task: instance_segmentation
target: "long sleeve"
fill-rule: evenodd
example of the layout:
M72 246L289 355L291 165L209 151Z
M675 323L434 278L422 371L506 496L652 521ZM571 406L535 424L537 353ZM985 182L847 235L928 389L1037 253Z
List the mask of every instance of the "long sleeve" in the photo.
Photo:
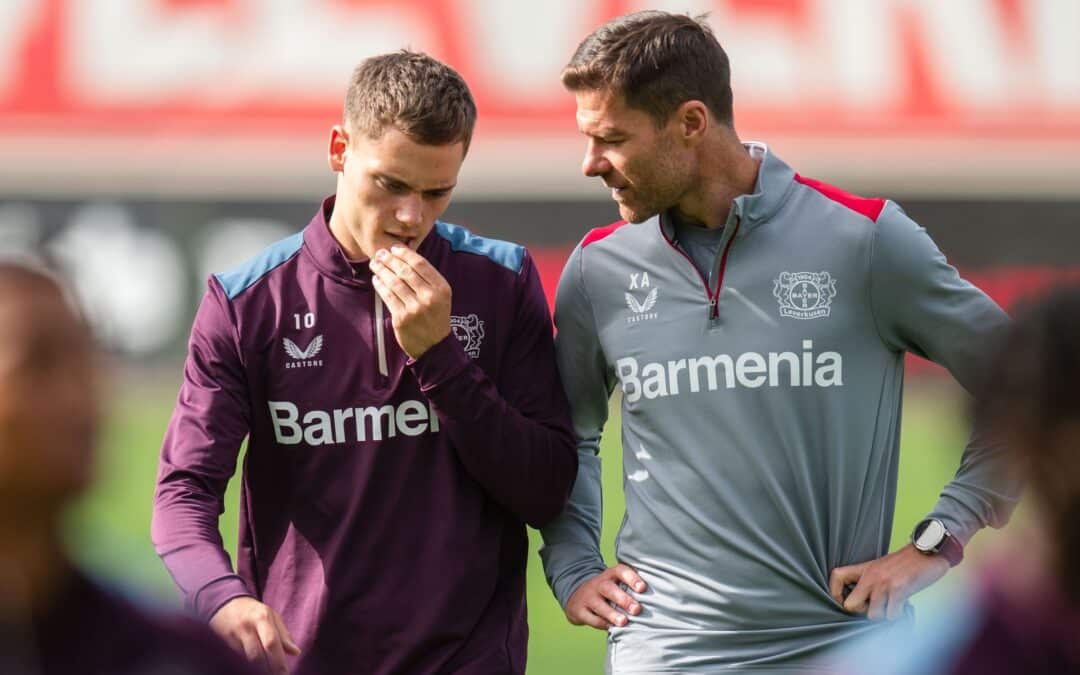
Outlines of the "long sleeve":
M221 289L212 278L192 328L182 387L162 447L154 501L151 533L155 548L181 591L187 608L208 620L228 599L253 593L235 572L223 545L218 525L228 481L235 471L239 448L249 429L250 409L234 326L230 318L230 309Z
M550 315L539 278L530 257L526 254L516 278L517 290L513 334L500 366L497 384L472 360L452 334L410 363L411 369L438 414L443 429L450 435L457 454L469 473L501 504L534 528L546 524L563 509L577 470L567 403L556 372Z
M583 581L606 569L600 549L602 517L602 490L599 451L601 434L608 415L609 399L614 386L614 375L606 365L597 333L595 320L584 285L582 270L582 248L578 247L570 256L558 285L555 315L557 331L555 346L559 369L570 405L579 458L578 475L568 505L558 518L542 530L544 545L540 552L548 582L562 607Z
M899 207L890 202L879 218L871 260L871 301L878 330L888 347L909 351L946 367L965 390L972 391L994 347L1008 326L1008 317L990 298L964 279L951 267L924 229L907 217ZM1008 469L1001 445L989 439L977 422L953 480L946 485L930 516L938 518L965 544L978 529L987 526L1000 527L1006 523L1018 500L1021 487Z

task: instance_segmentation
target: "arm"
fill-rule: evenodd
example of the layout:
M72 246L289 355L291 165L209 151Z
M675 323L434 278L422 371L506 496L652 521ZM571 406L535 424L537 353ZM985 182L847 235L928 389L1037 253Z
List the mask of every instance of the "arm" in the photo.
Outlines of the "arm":
M285 655L300 653L277 612L255 599L253 593L234 571L218 530L218 519L224 509L224 494L228 481L235 471L238 450L250 426L249 400L231 310L220 286L211 279L193 325L182 387L163 443L150 532L156 549L180 590L187 608L203 619L236 650L252 662L267 666L273 672L286 672Z
M615 384L614 374L607 366L597 333L593 311L586 292L582 271L582 250L580 246L571 254L558 285L555 316L557 331L555 349L560 375L570 403L579 460L579 472L568 504L559 517L542 530L544 544L540 551L547 581L571 622L602 628L625 624L626 618L606 604L609 599L631 614L639 613L640 607L617 586L621 582L639 591L644 591L644 583L629 566L620 565L608 570L600 551L602 516L602 489L599 450L601 433L608 416L609 399Z
M250 416L248 396L229 304L221 288L211 279L193 324L181 390L162 446L150 533L157 551L179 588L188 608L206 620L228 601L239 596L253 596L253 592L234 571L218 530L218 519L224 509L224 495L228 480L234 474L239 447L248 432Z
M924 229L908 218L898 206L890 202L880 216L872 241L870 299L875 322L882 341L893 350L911 352L945 366L961 385L971 392L994 346L1007 328L1008 318L990 298L964 279L948 263ZM1000 528L1007 521L1019 498L1020 486L1008 469L1002 447L989 439L977 422L954 479L945 487L930 516L939 518L962 546L979 529L988 525ZM867 611L870 619L898 618L908 597L945 575L950 564L939 555L925 556L909 545L880 559L835 569L830 582L832 595L850 611ZM856 584L846 599L842 596L844 586Z
M964 279L950 266L924 229L912 222L896 204L889 203L882 214L876 233L871 262L871 301L877 326L883 340L893 349L909 351L944 366L967 391L973 391L994 347L1008 328L1008 317L990 298ZM944 489L930 516L941 519L960 543L966 544L976 531L986 526L1001 527L1006 523L1019 498L1020 486L1006 466L1003 447L990 439L977 421L954 478Z
M567 405L555 368L550 318L540 282L530 257L526 254L516 279L515 319L497 384L470 358L449 330L450 291L445 281L431 265L412 250L399 249L398 272L377 264L371 268L386 282L375 285L393 314L396 335L404 350L412 356L408 365L438 413L440 423L453 440L455 449L466 469L496 501L535 528L546 524L563 509L577 470ZM440 338L431 346L416 345L409 334L412 321L419 323L429 318L436 327L425 331ZM401 283L396 292L388 289L394 283Z

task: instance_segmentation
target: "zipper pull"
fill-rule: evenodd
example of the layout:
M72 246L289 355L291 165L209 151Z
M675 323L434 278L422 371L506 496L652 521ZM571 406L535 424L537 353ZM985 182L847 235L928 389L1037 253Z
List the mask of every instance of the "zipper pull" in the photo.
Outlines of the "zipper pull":
M709 302L709 306L708 317L710 321L714 319L717 313L717 304L718 298L715 296L711 296Z

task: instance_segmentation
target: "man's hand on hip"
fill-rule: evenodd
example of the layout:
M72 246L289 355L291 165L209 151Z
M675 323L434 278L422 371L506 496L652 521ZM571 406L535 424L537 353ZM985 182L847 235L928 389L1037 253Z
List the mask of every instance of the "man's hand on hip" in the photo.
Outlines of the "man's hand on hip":
M629 622L627 615L638 615L641 611L641 605L619 586L622 584L638 593L646 591L646 584L632 567L621 563L598 574L580 585L570 597L565 610L568 620L575 625L587 625L605 631L614 626L623 627Z
M279 614L270 607L251 597L243 596L228 601L214 614L209 623L210 627L234 649L255 665L275 675L287 675L286 654L295 656L300 654L300 650L286 628Z
M897 551L875 560L834 569L830 577L830 591L833 598L851 613L865 613L870 620L894 620L902 616L905 604L911 596L940 579L949 570L950 564L942 555L924 555L909 544ZM843 595L845 587L855 585L845 599Z
M411 358L416 359L447 336L450 332L451 288L445 279L429 262L416 252L403 246L395 246L388 250L379 250L369 264L373 273L373 286L391 312L394 331L399 344Z

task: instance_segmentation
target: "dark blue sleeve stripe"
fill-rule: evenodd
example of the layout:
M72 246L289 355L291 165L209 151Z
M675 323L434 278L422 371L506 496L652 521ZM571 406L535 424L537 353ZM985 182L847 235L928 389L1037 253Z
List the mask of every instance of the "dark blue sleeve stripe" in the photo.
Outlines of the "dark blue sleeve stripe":
M271 245L249 260L226 272L215 275L230 301L238 295L274 269L290 259L301 247L303 243L303 231L281 240Z
M484 256L515 273L519 273L524 260L525 250L522 246L505 241L476 236L463 227L438 221L435 226L436 233L450 243L452 250L471 253Z

